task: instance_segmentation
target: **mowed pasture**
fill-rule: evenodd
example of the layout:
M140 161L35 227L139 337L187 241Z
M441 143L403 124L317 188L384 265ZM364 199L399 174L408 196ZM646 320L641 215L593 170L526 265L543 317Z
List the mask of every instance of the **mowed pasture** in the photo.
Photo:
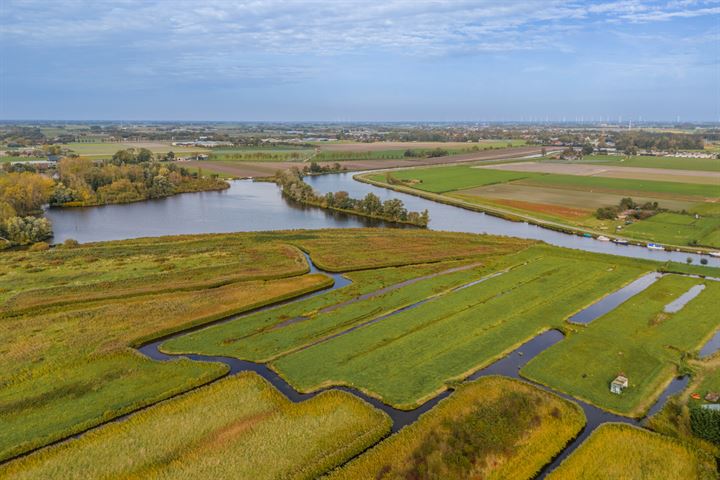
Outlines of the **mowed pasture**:
M641 293L627 301L616 309L597 319L568 338L537 356L522 369L521 375L609 410L630 416L642 416L654 402L660 392L677 372L685 355L698 351L720 324L720 311L716 308L720 292L720 283L696 278L667 275ZM676 313L667 313L664 307L695 286L705 284L705 289ZM621 373L629 378L629 387L620 395L611 393L609 389L610 382Z
M599 165L625 167L652 168L674 170L686 170L716 172L720 172L720 159L693 158L648 156L606 155L590 155L578 160L571 161L573 164L584 163ZM548 159L547 162L557 163L561 161Z
M346 384L362 390L400 408L412 408L445 389L448 381L461 378L493 361L544 330L563 327L565 318L597 299L646 272L650 265L604 257L571 254L539 245L507 257L505 266L498 265L497 275L488 277L482 282L435 297L409 310L400 311L389 317L279 358L271 365L298 390L309 391L331 384ZM582 282L568 282L568 278L575 278L582 275Z
M714 458L674 439L632 426L620 424L606 424L601 426L574 452L555 470L546 477L551 480L598 479L609 479L613 478L655 480L682 479L710 480L718 478Z
M501 377L486 377L461 386L448 398L439 403L434 409L420 417L417 422L382 442L361 456L327 477L332 480L351 480L363 478L374 478L380 480L398 480L410 478L441 478L530 479L579 432L585 423L584 414L578 406L549 393L519 381Z
M369 180L428 193L430 198L437 199L433 194L440 194L444 200L470 208L478 208L512 218L523 218L536 223L550 223L614 234L645 241L666 243L670 245L716 247L720 245L720 229L717 224L720 217L720 172L710 172L640 168L608 167L574 163L516 162L489 166L457 165L427 168L418 168L366 175ZM659 215L652 224L652 219L635 222L625 235L625 222L621 219L598 219L595 215L596 209L618 205L625 197L630 197L639 205L657 202L662 209L683 214L687 219L688 228L678 228L664 224L669 217ZM696 219L687 212L697 213L711 218Z
M389 432L390 420L385 414L353 396L343 392L327 392L299 404L293 404L264 380L252 373L244 373L234 377L224 379L210 386L152 407L121 422L107 425L80 438L41 451L1 467L0 477L17 479L80 478L134 478L157 479L180 478L240 478L271 479L284 478L311 479L346 461L377 441Z

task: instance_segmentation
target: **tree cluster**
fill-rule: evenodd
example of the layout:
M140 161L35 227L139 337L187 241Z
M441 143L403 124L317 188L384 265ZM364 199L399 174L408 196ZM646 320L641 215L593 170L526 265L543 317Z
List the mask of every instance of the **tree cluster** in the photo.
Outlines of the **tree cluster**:
M226 189L228 184L216 177L204 178L174 164L166 164L146 159L153 156L149 151L142 149L137 153L130 150L124 150L117 152L109 162L97 162L83 158L65 158L58 163L59 181L50 200L51 205L89 205L126 203L148 199L167 197L179 193L195 191Z
M720 411L704 409L692 404L690 408L690 423L693 434L708 441L720 446Z
M324 208L349 212L393 222L407 223L419 226L427 226L430 217L427 210L420 212L408 211L400 199L392 199L382 202L374 193L368 193L363 199L353 199L346 191L330 192L323 196L317 194L310 185L304 182L301 171L295 167L291 169L277 172L276 181L286 197L304 204L314 205Z
M638 204L631 197L626 197L621 199L618 205L598 208L595 215L599 220L613 220L617 218L619 214L627 211L629 216L638 220L642 220L650 217L662 210L657 202L647 202L643 204Z
M16 173L10 173L0 174L0 236L6 245L24 245L42 240L52 235L51 223L46 219L35 217L42 214L42 207L48 200L51 194L54 182L49 178L43 175L28 172Z

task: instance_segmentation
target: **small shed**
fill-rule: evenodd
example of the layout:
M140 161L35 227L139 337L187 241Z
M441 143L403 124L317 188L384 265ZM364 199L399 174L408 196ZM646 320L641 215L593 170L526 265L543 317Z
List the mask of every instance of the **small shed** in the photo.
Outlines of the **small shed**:
M610 391L615 394L622 394L622 391L629 386L628 378L621 374L616 377L610 384Z
M712 403L716 403L720 402L720 393L718 392L708 392L705 397L705 400Z

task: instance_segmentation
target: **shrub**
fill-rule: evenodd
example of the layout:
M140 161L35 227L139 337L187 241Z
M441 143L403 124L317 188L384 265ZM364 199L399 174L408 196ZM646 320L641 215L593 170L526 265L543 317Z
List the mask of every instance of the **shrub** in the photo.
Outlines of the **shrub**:
M697 436L720 446L720 411L705 409L695 405L690 406L690 421L692 432Z
M29 249L29 250L34 251L44 251L49 250L50 246L47 242L42 241L40 242L34 243Z
M67 238L63 243L63 246L66 248L74 248L78 246L79 246L79 242L76 240L71 238Z

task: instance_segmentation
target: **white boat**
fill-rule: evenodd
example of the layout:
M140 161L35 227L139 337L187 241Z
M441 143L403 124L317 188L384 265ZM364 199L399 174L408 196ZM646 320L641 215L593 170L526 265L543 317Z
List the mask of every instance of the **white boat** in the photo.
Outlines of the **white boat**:
M710 257L711 256L720 258L720 252L714 251L710 252L709 253Z
M602 235L597 237L597 240L606 242L611 240L607 237Z
M623 245L627 245L628 243L628 241L623 239L613 239L612 241L617 244Z
M662 245L653 243L649 243L647 246L648 249L655 250L664 250L664 248Z

